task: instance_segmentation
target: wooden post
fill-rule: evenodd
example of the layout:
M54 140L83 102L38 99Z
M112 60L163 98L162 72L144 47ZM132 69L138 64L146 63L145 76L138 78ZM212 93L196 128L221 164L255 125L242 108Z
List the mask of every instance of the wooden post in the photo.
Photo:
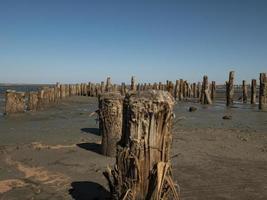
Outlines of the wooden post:
M256 79L252 79L251 84L251 104L256 104L256 88L257 82L256 84Z
M242 89L243 93L242 91L242 97L243 103L247 103L248 96L248 92L246 82L244 79L242 82Z
M126 95L126 86L124 82L122 83L121 84L121 95L124 96Z
M135 94L127 95L124 102L124 109L123 120L124 120L122 136L121 140L117 147L116 165L113 170L109 169L103 173L108 180L110 188L112 200L123 200L129 199L133 200L158 199L167 199L162 197L165 195L172 199L179 199L172 179L170 154L172 139L173 110L174 100L170 93L163 91L149 90Z
M23 92L17 92L14 90L8 90L6 91L5 102L5 114L8 115L8 114L24 112L25 110L25 93Z
M60 87L60 97L61 99L65 98L65 85L61 84Z
M201 103L204 104L212 104L212 102L210 96L209 87L208 78L209 77L205 76L203 78L202 88L201 95Z
M174 97L177 101L179 99L179 95L180 89L179 91L180 87L179 84L180 86L179 81L180 80L176 80L174 92Z
M36 111L38 106L38 93L36 92L29 92L28 101L28 105L27 110L32 111Z
M132 76L131 79L131 87L130 88L132 91L136 91L137 89L136 84L136 80L134 76Z
M180 90L179 95L179 99L180 101L183 100L184 96L183 97L184 83L183 79L179 79L181 80L180 81L179 80L180 84L179 92Z
M229 76L229 80L230 81L226 82L226 105L228 106L233 105L234 99L233 101L234 95L234 71L230 71Z
M120 140L122 132L122 122L123 102L123 98L119 93L107 92L109 93L104 93L99 96L99 129L100 133L102 136L102 154L108 156L115 156L116 154L116 146L118 141Z
M174 95L174 85L172 81L167 81L166 86L167 86L167 90L173 97Z
M212 81L211 86L211 100L214 101L216 94L216 82L214 81Z
M266 111L267 109L267 78L266 73L260 73L260 82L259 97L259 109L262 110Z
M106 91L107 92L111 92L112 90L111 78L109 77L107 77L106 84L105 92Z

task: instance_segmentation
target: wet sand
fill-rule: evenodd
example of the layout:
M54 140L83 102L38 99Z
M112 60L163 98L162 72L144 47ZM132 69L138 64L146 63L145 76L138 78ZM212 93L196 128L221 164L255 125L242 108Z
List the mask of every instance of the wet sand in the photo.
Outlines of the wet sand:
M116 159L103 156L99 153L101 137L98 132L98 124L94 117L89 117L89 114L97 109L97 102L95 98L81 97L70 97L57 105L51 106L42 112L18 114L10 116L0 117L0 200L31 199L43 200L48 199L74 199L78 200L89 199L104 199L108 196L107 183L102 174L107 165L112 165ZM174 178L179 185L182 199L191 200L223 199L262 200L267 199L267 112L259 112L256 106L238 104L231 108L225 108L224 104L218 102L210 106L204 106L194 103L177 103L174 110L176 117L174 121L173 134L172 159ZM188 108L193 105L198 108L196 112L188 112ZM232 115L232 120L223 120L222 116L227 114Z

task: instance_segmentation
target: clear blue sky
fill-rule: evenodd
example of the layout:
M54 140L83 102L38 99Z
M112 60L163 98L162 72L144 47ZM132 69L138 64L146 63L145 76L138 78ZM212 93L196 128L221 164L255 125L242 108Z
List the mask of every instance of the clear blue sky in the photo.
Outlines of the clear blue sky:
M33 83L75 82L90 81L100 81L109 76L117 83L124 81L129 82L131 75L135 75L139 81L150 81L148 82L171 80L182 78L192 81L199 81L205 73L210 79L222 83L227 79L229 70L235 70L238 81L258 78L259 72L267 72L267 1L255 0L248 1L244 0L237 1L231 0L192 1L188 0L180 1L159 1L155 0L145 1L135 1L61 0L0 0L0 82Z

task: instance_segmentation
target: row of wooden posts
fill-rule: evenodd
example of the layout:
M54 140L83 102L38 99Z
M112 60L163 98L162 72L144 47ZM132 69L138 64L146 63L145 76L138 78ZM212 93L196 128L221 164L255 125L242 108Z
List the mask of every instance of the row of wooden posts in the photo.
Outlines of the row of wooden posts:
M5 112L6 114L22 112L26 110L33 111L40 110L51 103L58 103L60 99L64 99L65 97L78 95L96 97L100 94L106 92L119 92L124 96L130 91L141 91L153 89L154 90L165 90L171 93L175 100L180 101L189 98L197 98L201 104L211 104L214 100L216 96L216 85L215 81L209 82L207 76L203 76L203 83L198 82L190 84L188 81L181 79L175 81L175 85L172 81L166 81L166 85L160 82L152 84L137 84L135 77L131 77L131 84L127 86L124 82L120 85L111 83L111 77L107 78L106 82L96 83L66 84L57 84L52 87L45 87L36 92L31 92L27 93L21 92L17 92L13 90L6 90L6 103ZM265 72L260 74L259 94L257 96L257 83L256 79L252 79L251 84L251 90L250 104L256 104L256 97L259 96L259 109L263 110L267 110L267 77ZM229 72L229 79L226 83L226 105L231 106L234 102L234 71ZM248 103L248 86L244 80L242 83L242 98L244 103Z

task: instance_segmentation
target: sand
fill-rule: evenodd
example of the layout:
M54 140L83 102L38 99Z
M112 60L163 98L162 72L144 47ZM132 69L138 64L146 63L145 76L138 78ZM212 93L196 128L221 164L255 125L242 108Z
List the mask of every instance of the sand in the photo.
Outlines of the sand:
M102 174L108 165L113 165L115 159L102 156L99 152L101 137L98 133L98 123L94 116L89 115L98 108L96 98L80 97L70 97L59 104L51 106L42 112L18 114L10 116L0 117L0 200L27 199L74 199L78 200L89 199L105 199L108 195L107 183ZM191 200L214 200L218 199L263 200L267 199L267 112L259 112L256 106L238 104L228 109L222 103L218 102L210 106L202 106L196 103L179 103L175 105L175 116L173 131L172 164L174 175L174 179L179 185L182 199ZM197 112L188 112L189 105L197 107ZM232 120L222 120L223 115L232 115Z

